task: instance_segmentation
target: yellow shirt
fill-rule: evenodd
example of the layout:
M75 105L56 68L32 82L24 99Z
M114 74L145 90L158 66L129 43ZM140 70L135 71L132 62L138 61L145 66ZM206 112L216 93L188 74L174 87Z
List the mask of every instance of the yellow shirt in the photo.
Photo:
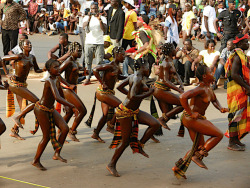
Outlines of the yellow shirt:
M124 30L123 39L129 40L133 40L135 37L136 36L132 36L132 32L135 31L134 24L132 23L137 22L137 15L134 10L129 10L131 11L127 11L125 15L125 24L127 20L127 22L126 27L125 25Z
M250 15L250 8L247 13L247 19Z
M70 10L65 8L64 7L64 11L63 18L68 18L71 14Z
M115 46L111 45L109 47L105 49L105 54L109 54L108 53L112 55L112 52L112 51ZM112 61L113 60L113 56L111 56L109 59L109 61Z
M183 21L182 22L183 26L182 30L188 31L190 28L192 19L196 18L195 17L194 13L191 11L187 12L186 11L183 15Z

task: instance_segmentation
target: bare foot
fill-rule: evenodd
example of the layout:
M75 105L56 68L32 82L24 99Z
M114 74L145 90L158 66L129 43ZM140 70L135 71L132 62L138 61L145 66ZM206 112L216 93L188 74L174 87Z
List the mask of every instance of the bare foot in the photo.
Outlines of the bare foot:
M99 135L98 135L94 132L92 136L91 135L92 138L97 140L102 143L105 143L105 141L100 138Z
M37 168L42 171L46 171L47 169L39 162L34 163L34 162L31 164Z
M69 131L68 136L71 140L76 142L80 142L79 139L77 139L75 135L70 133ZM66 141L66 140L65 139L65 141Z
M86 79L82 85L85 85L83 86L91 84L90 80L88 78L87 81Z
M158 118L158 120L163 128L170 130L171 130L167 125L165 121L164 122L163 118Z
M106 166L107 169L112 175L116 177L120 177L120 176L115 167L114 167L109 164L110 165Z
M198 159L197 156L193 156L192 159L192 161L196 163L199 167L203 168L208 169L205 164L204 164L202 160Z
M62 162L67 163L67 160L62 158L60 155L61 154L55 153L53 157L53 160L60 160Z
M15 117L12 117L13 122L20 128L24 129L20 121L20 118L17 116L13 116Z
M26 140L24 138L20 137L18 133L11 132L9 135L12 137L14 137L18 139L19 140Z
M148 158L149 158L149 155L145 152L144 151L142 148L142 147L139 146L139 153Z
M112 128L108 126L107 126L106 130L111 133L114 134L114 130L115 132L114 128Z
M160 143L160 141L156 138L153 136L150 138L156 143Z

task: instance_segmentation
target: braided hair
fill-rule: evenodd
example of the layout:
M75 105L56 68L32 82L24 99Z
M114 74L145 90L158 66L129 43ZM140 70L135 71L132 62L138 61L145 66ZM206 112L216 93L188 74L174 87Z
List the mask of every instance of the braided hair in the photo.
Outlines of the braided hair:
M23 39L25 40L20 40L19 42L19 46L21 49L22 51L23 49L24 43L29 40L27 39Z
M171 54L174 49L174 47L173 43L166 43L162 45L161 50L162 48L162 52L165 56L169 56Z
M203 75L206 74L207 69L208 67L204 64L200 65L199 65L197 69L195 74L198 79L200 80L198 81L203 81Z
M112 55L114 58L116 53L121 53L125 50L124 49L123 47L117 47L117 46L113 48L112 53Z
M135 60L134 64L134 68L137 72L142 66L144 66L149 63L148 56L149 55L146 55L142 58L138 58L140 59Z
M82 45L81 47L80 43L76 42L72 42L72 44L71 42L68 48L71 54L72 53L73 53L78 46L78 50L81 50L82 49Z

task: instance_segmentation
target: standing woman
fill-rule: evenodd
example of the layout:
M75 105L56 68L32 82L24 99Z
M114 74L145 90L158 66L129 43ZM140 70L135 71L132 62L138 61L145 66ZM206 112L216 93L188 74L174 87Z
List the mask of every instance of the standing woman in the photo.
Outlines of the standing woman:
M105 141L100 138L99 134L102 129L106 123L107 122L108 112L110 107L114 108L118 107L121 102L115 95L114 89L117 79L122 79L126 78L122 76L122 73L119 68L119 63L123 63L125 56L125 52L123 48L121 47L115 47L112 52L113 54L114 59L111 63L96 66L93 70L93 73L98 80L100 84L96 92L96 97L101 103L102 110L103 114L101 118L98 123L97 127L94 131L92 138L97 140L100 142L105 143ZM100 76L100 70L103 74L103 76Z
M169 7L168 11L168 15L166 19L165 20L164 35L165 43L173 43L176 48L179 43L179 40L178 25L176 21L176 17L177 11L176 6L173 4L172 3Z
M55 160L59 160L63 162L67 163L67 160L61 157L60 153L64 143L67 135L69 131L69 129L66 123L62 117L54 108L54 104L55 100L64 105L71 109L77 117L78 115L78 111L74 105L66 101L63 97L63 92L60 85L58 78L60 76L60 72L59 67L60 65L58 61L53 59L51 59L46 62L45 67L50 72L50 76L45 82L44 86L43 95L40 101L37 101L35 105L34 112L38 122L40 125L43 133L43 137L37 148L37 152L34 158L32 165L43 171L47 169L41 164L40 159L50 139L52 144L55 151L53 158ZM60 129L60 134L57 141L56 136L55 125Z
M3 62L2 60L3 69L5 73L9 79L8 98L9 96L8 104L7 104L9 108L7 116L9 117L13 115L15 111L14 103L14 99L10 99L13 94L14 93L27 100L31 102L27 107L23 109L20 114L15 117L14 120L16 124L12 127L11 131L10 136L15 137L18 139L22 140L24 139L20 137L18 133L19 131L18 127L19 127L23 128L21 122L20 124L20 119L23 117L34 108L35 103L39 100L36 95L35 95L27 89L27 85L26 81L30 70L33 66L36 73L40 73L44 71L43 70L39 68L36 60L35 56L31 55L30 52L32 48L31 42L27 39L20 41L19 45L23 52L19 54L7 55L2 58ZM8 61L12 61L10 60L14 60L15 74L11 76L8 75L5 62Z
M118 160L129 144L134 153L139 153L146 157L149 157L142 149L144 145L153 135L160 126L159 122L157 120L147 113L139 110L139 107L143 99L149 96L153 93L154 89L152 88L148 88L144 81L144 78L149 76L149 65L147 61L143 61L141 58L136 61L135 66L135 73L123 81L117 88L118 90L127 95L125 101L119 105L116 109L116 115L117 121L116 128L113 141L110 148L114 148L118 147L115 152L107 168L111 174L117 177L120 176L116 169L116 165ZM149 125L142 138L138 142L138 122L140 123ZM129 84L129 91L125 88ZM119 148L118 146L122 142Z
M199 167L207 169L206 165L202 161L203 157L208 157L208 152L212 149L220 142L223 137L223 133L209 121L205 118L205 113L211 101L215 107L222 113L228 112L228 108L222 108L213 91L210 86L213 81L214 81L214 77L210 69L205 65L200 65L196 71L196 76L199 80L199 85L195 88L186 92L180 96L180 100L183 107L185 109L183 113L182 120L183 125L188 129L193 145L192 150L188 151L186 155L178 161L176 162L176 166L171 169L175 172L175 176L179 178L182 177L186 178L185 173L191 160L196 163ZM210 137L206 142L203 135L210 136ZM187 102L190 98L190 103Z
M65 78L68 83L73 85L77 85L78 81L79 74L79 70L83 67L80 67L78 62L77 59L81 57L82 53L82 46L77 42L72 42L69 46L69 50L71 54L69 58L61 64L60 69L60 73L65 72ZM83 103L76 93L77 93L77 89L73 90L69 87L61 83L62 86L65 99L76 107L79 112L79 113L75 118L72 126L69 130L69 131L68 135L70 139L74 141L79 142L75 135L77 134L77 128L86 114L87 110ZM73 113L72 109L69 109L66 113L64 117L64 121L65 120L67 124L71 118L73 114Z
M134 46L132 44L135 38L135 36L131 34L136 30L137 26L137 15L135 11L134 10L135 5L134 4L134 0L125 0L125 6L128 10L125 14L125 18L124 27L123 36L122 47L126 50L129 44L130 48Z

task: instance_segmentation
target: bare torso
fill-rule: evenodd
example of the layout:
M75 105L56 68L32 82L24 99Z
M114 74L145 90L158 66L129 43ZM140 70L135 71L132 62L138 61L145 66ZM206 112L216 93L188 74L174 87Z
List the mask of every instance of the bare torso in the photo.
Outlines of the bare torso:
M30 69L30 68L34 66L33 63L34 56L33 55L29 55L28 57L23 54L21 55L23 56L21 60L19 60L15 61L15 75L18 79L18 81L23 82L25 82L27 79Z

